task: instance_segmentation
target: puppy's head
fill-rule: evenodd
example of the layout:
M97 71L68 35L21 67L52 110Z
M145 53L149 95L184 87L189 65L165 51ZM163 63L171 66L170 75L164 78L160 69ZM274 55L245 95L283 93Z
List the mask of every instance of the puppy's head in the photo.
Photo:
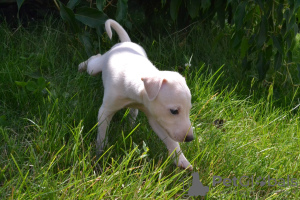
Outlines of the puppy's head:
M165 129L169 136L174 140L178 142L188 142L193 140L193 131L189 117L191 106L191 94L189 89L184 78L180 74L176 72L164 71L159 71L157 75L142 78L144 85L148 101L147 107L148 111L155 119L160 126Z

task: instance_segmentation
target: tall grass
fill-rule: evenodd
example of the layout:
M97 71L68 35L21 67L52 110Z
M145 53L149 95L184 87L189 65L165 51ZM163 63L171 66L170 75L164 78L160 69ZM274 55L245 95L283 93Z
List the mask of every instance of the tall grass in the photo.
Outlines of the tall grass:
M145 116L141 112L135 125L131 126L126 116L126 110L121 111L114 117L109 130L109 144L104 154L99 159L95 155L96 123L97 113L102 101L103 88L100 77L91 77L77 72L77 64L86 59L83 48L78 41L66 33L61 22L52 19L42 24L26 29L21 27L12 31L4 23L0 26L0 54L2 62L0 64L0 114L1 118L0 137L0 199L7 199L171 199L185 199L192 179L190 172L176 168L168 156L166 148L149 126ZM223 69L221 64L233 62L235 58L227 51L228 41L219 38L218 44L214 44L217 39L205 39L211 37L204 31L196 29L183 38L175 36L157 41L149 41L141 44L146 50L150 59L162 70L178 70L184 75L191 90L193 107L190 118L193 120L195 141L181 144L184 153L199 174L201 182L210 189L204 199L298 199L300 195L299 156L300 135L298 106L300 102L296 95L286 108L275 107L272 83L267 87L268 95L260 98L253 94L254 88L244 88L250 93L247 97L240 95L240 88ZM298 186L261 186L257 184L249 187L235 186L226 187L224 184L212 185L214 176L225 178L241 177L245 175L256 179L260 177L277 179L291 177L298 181ZM37 83L38 77L43 77L49 84L43 90L33 93L28 88L18 86L15 81L24 82L32 81ZM204 52L203 45L216 46L213 52ZM218 70L213 70L202 62L208 63ZM190 67L185 67L192 56Z

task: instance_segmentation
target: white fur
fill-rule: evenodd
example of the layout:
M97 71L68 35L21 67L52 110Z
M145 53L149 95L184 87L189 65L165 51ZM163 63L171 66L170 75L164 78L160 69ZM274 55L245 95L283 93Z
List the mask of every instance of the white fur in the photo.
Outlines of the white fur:
M143 48L135 43L130 42L130 38L124 29L116 22L112 20L107 20L105 24L106 31L111 39L111 26L118 34L121 42L113 46L109 51L102 55L99 54L92 57L79 65L79 71L86 71L91 75L96 75L101 72L104 88L104 93L103 102L99 110L98 117L98 126L97 147L98 153L101 153L106 142L106 130L114 114L119 110L125 107L131 107L131 116L135 119L138 113L138 109L146 114L150 125L167 147L169 152L175 158L175 164L180 167L185 168L192 169L192 167L181 151L180 147L178 142L189 141L193 140L193 132L189 118L189 114L191 107L191 95L184 78L178 72L164 71L160 71L149 61ZM179 114L172 114L170 110L178 110Z
M118 35L121 42L131 42L131 41L127 33L123 28L123 27L119 25L116 21L110 19L105 22L105 28L108 35L111 40L112 38L112 34L111 27L116 31Z

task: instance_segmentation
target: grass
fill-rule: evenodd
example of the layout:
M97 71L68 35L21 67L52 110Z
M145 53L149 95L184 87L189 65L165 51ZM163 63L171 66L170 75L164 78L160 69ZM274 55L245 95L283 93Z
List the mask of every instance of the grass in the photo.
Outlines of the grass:
M2 61L0 65L0 123L0 199L7 199L183 199L187 198L187 190L191 184L192 178L191 173L176 168L168 157L166 148L149 126L145 116L140 113L135 127L131 127L126 116L126 110L121 111L114 117L109 130L109 143L106 153L99 159L95 158L96 116L101 103L103 91L100 77L92 77L77 72L77 64L86 59L83 48L78 41L68 35L60 22L52 19L29 29L21 28L11 30L3 23L0 28L0 55ZM184 153L194 166L194 170L199 172L201 182L210 189L204 199L296 199L300 198L299 152L300 140L299 119L299 101L296 91L286 107L277 107L272 84L266 88L267 95L256 95L257 90L252 87L245 87L233 81L238 75L233 74L231 78L223 65L233 63L236 58L232 52L226 51L229 45L226 37L219 39L208 37L212 34L196 28L183 38L175 35L158 41L145 41L142 45L146 50L149 57L159 69L178 70L184 75L191 90L193 106L191 116L193 120L195 140L190 143L181 144ZM231 179L246 176L253 177L255 181L260 177L280 180L294 177L298 186L268 186L250 185L246 187L232 185L227 187L222 184L213 185L214 176ZM31 81L38 85L40 76L48 83L47 87L33 90L28 86L21 87L15 81L27 84ZM192 55L191 67L185 68ZM241 95L241 90L246 91L249 95ZM208 51L205 47L217 47Z

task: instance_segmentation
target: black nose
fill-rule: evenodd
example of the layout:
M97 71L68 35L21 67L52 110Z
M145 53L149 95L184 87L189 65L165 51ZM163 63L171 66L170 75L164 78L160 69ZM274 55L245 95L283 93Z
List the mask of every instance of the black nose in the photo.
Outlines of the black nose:
M184 142L189 142L193 140L194 139L193 135L187 135L185 138Z

